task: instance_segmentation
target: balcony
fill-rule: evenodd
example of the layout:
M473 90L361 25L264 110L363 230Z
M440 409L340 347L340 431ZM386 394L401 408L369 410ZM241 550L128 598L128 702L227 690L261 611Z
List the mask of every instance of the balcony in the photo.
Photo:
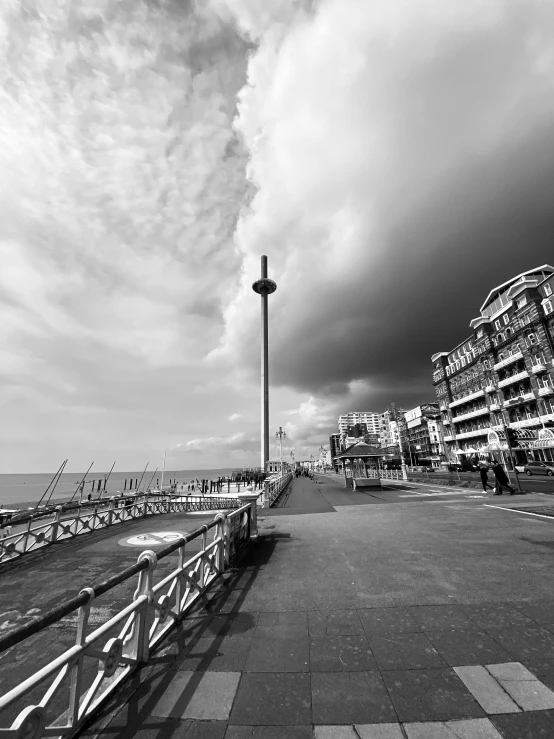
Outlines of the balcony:
M516 382L520 381L529 377L529 374L526 369L509 377L499 382L498 385L499 388L505 387Z
M538 393L539 397L543 397L548 396L554 394L554 388L550 386L544 386L539 389Z
M494 385L490 384L485 387L485 392L487 393L491 393L495 392L496 389Z
M496 402L494 402L489 406L489 410L492 412L499 411L501 410L501 406L500 403Z
M532 373L536 375L547 371L547 368L545 364L541 363L536 363L538 364L533 365L530 370Z
M445 435L444 437L444 441L447 442L455 441L454 440L454 436L450 435Z
M505 399L503 403L503 407L505 408L509 408L519 404L520 403L524 402L523 400L523 396L517 396L517 397Z
M449 418L445 418L442 422L444 426L452 424L451 423L451 420Z
M448 409L448 405L445 403L441 403L439 407L440 411L447 411Z
M519 421L511 422L510 426L517 429L522 428L538 426L542 423L538 415L537 417L533 417Z
M476 398L481 397L485 394L483 390L480 390L473 393L467 395L460 399L458 399L449 404L449 408L456 407Z
M484 436L488 435L489 429L487 426L487 428L461 433L456 433L456 439L458 440L463 439L480 436Z
M486 405L485 407L477 410L459 415L452 418L453 423L458 423L468 419L480 416L489 414L489 409Z
M523 359L523 355L521 351L515 353L497 363L493 365L493 369L496 371L513 363L521 359Z

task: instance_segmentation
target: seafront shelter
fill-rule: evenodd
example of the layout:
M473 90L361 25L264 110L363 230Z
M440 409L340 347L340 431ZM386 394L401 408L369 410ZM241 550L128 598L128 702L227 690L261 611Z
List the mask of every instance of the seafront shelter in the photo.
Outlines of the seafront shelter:
M381 487L379 464L380 459L384 456L383 451L379 448L361 441L355 443L333 458L342 465L345 482L345 488L370 487Z

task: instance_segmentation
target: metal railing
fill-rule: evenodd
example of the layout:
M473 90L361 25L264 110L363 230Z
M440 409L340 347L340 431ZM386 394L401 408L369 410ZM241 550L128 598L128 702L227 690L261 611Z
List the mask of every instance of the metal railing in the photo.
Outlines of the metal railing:
M93 502L80 504L74 517L62 518L63 510L62 506L57 507L51 520L33 526L33 515L28 519L26 528L14 533L8 533L11 527L0 531L0 564L16 559L28 553L60 541L70 539L80 535L135 519L165 513L210 510L218 510L239 506L238 497L221 497L183 496L178 500L150 498L146 495L143 500L128 497L114 498L105 501L103 505Z
M136 564L93 588L86 587L74 598L0 639L0 652L19 644L77 611L75 644L0 698L0 712L11 724L0 728L0 735L28 739L75 736L95 711L142 665L148 662L151 651L163 641L175 624L183 618L229 565L235 554L257 534L257 517L256 498L250 495L243 498L249 502L235 510L218 514L212 522L183 537L158 552L146 551L141 553ZM115 615L93 630L89 624L90 610L96 599L138 575L138 582L132 600ZM157 561L173 556L177 559L173 569L155 584ZM186 560L186 545L196 539L201 539L201 550ZM215 538L209 543L206 535L213 529Z
M264 503L264 507L271 507L275 502L293 478L292 472L290 471L281 476L271 477L265 480Z

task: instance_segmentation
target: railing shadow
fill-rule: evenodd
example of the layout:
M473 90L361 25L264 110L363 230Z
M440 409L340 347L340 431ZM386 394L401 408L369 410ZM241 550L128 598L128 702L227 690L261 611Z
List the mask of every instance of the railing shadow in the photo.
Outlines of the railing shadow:
M180 622L160 647L151 654L150 661L97 715L94 721L81 731L81 736L96 737L100 730L104 736L128 739L141 729L147 729L153 739L162 739L170 736L175 729L175 720L152 716L152 710L168 690L180 667L202 638L210 637L209 647L201 657L186 687L173 710L177 714L181 714L194 694L204 674L208 671L213 660L220 655L219 650L224 639L232 636L241 637L253 636L257 622L252 614L240 610L253 586L260 571L270 561L277 544L290 540L286 535L260 535L245 551L240 562L224 574L219 582L190 614Z

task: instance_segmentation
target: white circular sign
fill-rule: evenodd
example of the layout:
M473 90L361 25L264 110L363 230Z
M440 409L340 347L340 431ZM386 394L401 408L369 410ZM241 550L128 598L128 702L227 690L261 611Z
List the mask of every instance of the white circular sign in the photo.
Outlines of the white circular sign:
M119 541L120 545L132 547L140 547L165 546L175 542L179 539L184 537L184 534L177 532L151 532L147 533L135 535Z

